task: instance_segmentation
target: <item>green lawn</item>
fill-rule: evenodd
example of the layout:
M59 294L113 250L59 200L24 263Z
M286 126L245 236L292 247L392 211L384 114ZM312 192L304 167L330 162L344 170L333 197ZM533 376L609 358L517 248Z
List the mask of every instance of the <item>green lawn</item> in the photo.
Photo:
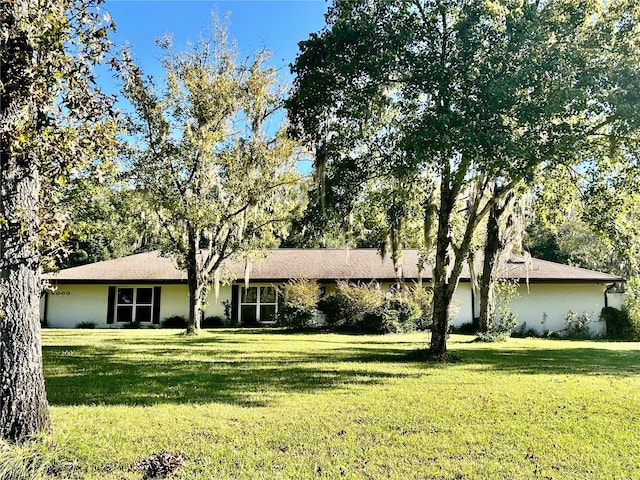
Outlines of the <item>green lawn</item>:
M156 452L180 450L189 457L173 478L226 478L527 479L640 479L640 344L530 339L514 339L498 344L471 343L472 337L451 336L449 349L460 361L443 365L419 362L410 353L425 346L426 334L371 336L320 334L285 334L278 331L211 330L194 339L181 336L174 330L134 330L112 331L44 330L45 373L54 426L52 450L60 457L54 466L61 478L114 479L142 479L134 464Z

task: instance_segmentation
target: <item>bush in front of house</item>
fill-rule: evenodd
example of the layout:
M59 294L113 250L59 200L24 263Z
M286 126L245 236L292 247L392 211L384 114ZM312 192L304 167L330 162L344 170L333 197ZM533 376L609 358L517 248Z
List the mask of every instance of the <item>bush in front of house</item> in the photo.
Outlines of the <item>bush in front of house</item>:
M226 322L225 321L222 317L218 316L207 316L202 320L201 324L201 328L217 328L226 326Z
M371 312L363 316L361 322L357 327L361 331L380 334L409 332L415 330L422 313L420 308L414 301L407 297L397 296L393 296L388 298L380 305Z
M625 340L630 339L632 328L628 314L625 310L621 310L611 307L605 307L601 310L600 317L601 321L605 322L606 328L606 338L616 340Z
M282 299L282 304L278 312L277 325L297 330L309 328L316 326L314 321L320 298L320 288L316 281L306 279L294 279L279 287L279 294Z
M420 310L420 317L414 322L415 330L423 331L431 329L433 312L433 295L432 290L423 287L419 285L410 286L406 291L406 295L411 301L417 305Z
M430 295L425 291L421 289L424 294L416 289L421 287L403 289L399 294L391 295L384 293L377 284L352 284L345 282L340 282L337 286L336 292L320 300L317 308L324 314L326 323L329 328L377 334L397 333L429 328L431 322ZM424 311L419 302L424 303Z
M326 323L329 328L350 330L356 331L365 324L365 317L373 314L375 310L384 303L385 297L377 284L354 284L346 282L338 282L336 292L322 299L318 303L318 310L324 314Z
M640 341L640 277L630 278L625 288L627 289L625 300L622 307L622 312L627 316L629 323L628 335L626 340L635 341Z
M86 322L81 322L77 324L76 324L75 328L80 329L94 329L96 328L96 324L94 322L88 321L84 321Z
M187 327L187 318L183 316L179 315L173 315L162 320L161 325L162 328L177 328L181 329Z
M589 339L594 337L594 334L591 332L590 327L592 320L591 316L585 312L579 314L570 310L564 317L565 327L561 333L561 337L573 339Z

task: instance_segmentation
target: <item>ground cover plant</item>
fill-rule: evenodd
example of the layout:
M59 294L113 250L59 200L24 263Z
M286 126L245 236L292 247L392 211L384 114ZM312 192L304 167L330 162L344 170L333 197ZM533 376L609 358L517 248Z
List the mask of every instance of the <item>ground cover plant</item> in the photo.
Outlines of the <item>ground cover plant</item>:
M414 352L429 345L425 332L386 336L284 333L279 330L210 330L197 337L182 337L177 330L157 330L47 330L43 331L45 375L54 429L46 448L27 453L24 446L18 454L36 464L43 461L49 478L96 479L142 479L146 472L139 466L174 461L175 469L169 478L185 479L238 478L306 478L553 479L640 478L640 344L618 342L514 339L492 344L473 342L473 336L452 335L449 343L457 361L445 364L425 363ZM10 456L6 447L0 446L0 472Z

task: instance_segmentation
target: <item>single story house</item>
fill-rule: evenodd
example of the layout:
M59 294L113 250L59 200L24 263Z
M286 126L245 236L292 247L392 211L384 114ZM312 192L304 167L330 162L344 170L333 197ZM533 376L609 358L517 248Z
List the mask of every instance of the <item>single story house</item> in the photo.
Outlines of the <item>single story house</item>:
M134 321L150 325L158 324L167 317L188 314L188 293L186 272L177 268L173 260L155 251L61 270L45 276L54 289L43 294L41 305L41 321L48 326L58 328L72 328L83 322L91 322L100 328L118 327ZM354 282L376 282L385 290L395 283L394 268L389 257L383 260L375 249L275 249L267 252L267 258L252 265L248 287L244 283L244 263L228 261L225 267L235 281L220 287L218 298L211 291L204 316L228 317L235 323L271 323L278 308L277 285L296 278L314 279L330 294L339 280ZM613 275L536 259L526 261L513 256L501 265L501 277L519 281L518 296L511 301L510 308L518 317L519 323L526 322L528 328L560 330L564 327L564 317L570 311L587 314L597 321L601 309L608 304L607 288L624 279ZM456 294L457 311L452 323L457 326L471 321L479 312L478 294L472 289L468 271L464 270ZM405 281L418 282L418 250L405 250L402 258ZM594 333L600 333L604 326L594 321Z

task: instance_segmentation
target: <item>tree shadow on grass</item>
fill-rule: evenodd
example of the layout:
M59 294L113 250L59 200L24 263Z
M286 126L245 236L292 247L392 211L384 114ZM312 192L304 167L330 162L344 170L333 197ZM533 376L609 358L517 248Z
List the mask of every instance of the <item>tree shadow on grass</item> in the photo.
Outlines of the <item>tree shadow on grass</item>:
M299 351L262 351L227 350L216 352L174 347L152 350L83 345L79 346L50 346L43 348L48 399L51 405L89 405L94 404L117 405L148 405L172 403L202 403L219 402L248 406L265 406L284 393L309 393L351 385L377 384L389 378L396 378L401 375L369 368L359 368L358 363L406 361L406 351L393 349L341 349L310 353Z
M517 374L532 374L602 375L625 376L640 375L640 350L613 350L605 348L582 347L560 348L524 348L520 349L498 348L494 344L493 348L461 350L454 353L463 363L484 364L488 369Z

